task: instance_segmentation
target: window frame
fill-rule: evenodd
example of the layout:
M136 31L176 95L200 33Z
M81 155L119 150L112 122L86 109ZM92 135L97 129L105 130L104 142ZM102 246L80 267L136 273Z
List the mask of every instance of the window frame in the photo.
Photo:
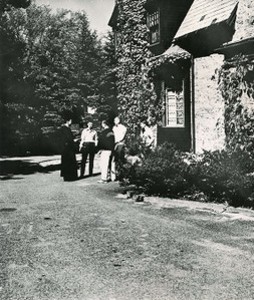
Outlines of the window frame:
M167 128L180 128L185 129L186 127L186 113L185 102L184 83L184 79L182 85L183 85L182 90L181 92L174 92L172 89L168 88L165 89L165 105L164 122L164 127ZM175 118L175 122L174 124L170 124L169 118L170 112L170 107L175 109L172 113L173 117ZM184 123L180 124L177 123L178 115L179 112L183 113L182 114L183 122ZM178 100L180 96L182 100L182 108L177 107L177 98ZM175 98L175 102L170 105L169 100L169 95L171 92L171 96Z
M147 12L147 26L149 30L149 41L150 45L155 45L160 43L161 41L160 22L160 10L158 7L157 9L152 11L153 12ZM157 37L155 41L153 41L152 36L153 33L157 33Z

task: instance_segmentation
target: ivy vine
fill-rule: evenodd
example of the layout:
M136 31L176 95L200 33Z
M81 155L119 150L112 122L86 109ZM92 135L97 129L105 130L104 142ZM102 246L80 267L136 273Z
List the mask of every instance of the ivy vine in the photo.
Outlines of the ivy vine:
M149 121L151 125L155 124L161 117L162 112L160 102L156 94L152 78L149 75L149 68L146 62L153 55L149 49L148 36L148 29L146 23L146 15L144 7L146 0L117 0L119 14L117 27L120 35L118 40L117 51L117 66L116 70L117 78L118 106L119 111L132 133L137 132L140 120L145 118Z
M247 151L252 156L254 156L253 152L254 148L254 61L246 56L238 55L229 61L225 61L222 67L219 71L219 86L224 99L225 107L224 115L225 123L226 145L228 149L233 150L241 149Z
M168 65L177 67L177 71L185 67L177 65L179 61L189 61L190 54L176 46L169 49L170 51L164 55L154 57L149 48L148 35L148 30L146 22L146 12L144 6L147 0L118 0L117 3L119 13L117 22L118 40L116 52L117 56L117 66L116 70L117 78L118 109L128 127L132 133L137 132L140 120L145 118L152 125L161 123L163 113L165 108L160 92L160 88L154 84L158 74L158 70L166 67L168 73Z

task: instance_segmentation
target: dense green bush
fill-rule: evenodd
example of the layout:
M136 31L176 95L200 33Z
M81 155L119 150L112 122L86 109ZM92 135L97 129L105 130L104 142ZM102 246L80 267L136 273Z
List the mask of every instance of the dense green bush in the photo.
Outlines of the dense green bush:
M210 201L220 203L227 202L231 205L253 207L254 203L254 162L246 151L238 150L233 152L225 151L205 151L202 155L198 156L183 153L179 151L172 145L167 143L158 147L146 156L142 156L142 163L133 164L127 163L124 167L125 180L132 184L134 184L146 194L173 197L185 196L192 200ZM196 195L201 195L201 198Z
M134 183L137 187L142 188L145 193L164 196L175 196L180 194L183 195L186 191L188 187L188 183L184 177L186 171L188 166L183 160L180 152L176 150L175 146L171 144L166 143L158 147L153 151L142 156L142 164L131 166L125 165L126 170L125 174L130 183Z
M238 206L241 205L250 205L247 203L251 202L251 198L254 194L252 194L254 190L254 178L251 174L254 169L254 163L248 153L244 151L238 150L233 152L227 151L205 151L200 160L196 161L192 161L186 174L186 180L200 191L207 195L210 201L221 202L227 201L230 205Z

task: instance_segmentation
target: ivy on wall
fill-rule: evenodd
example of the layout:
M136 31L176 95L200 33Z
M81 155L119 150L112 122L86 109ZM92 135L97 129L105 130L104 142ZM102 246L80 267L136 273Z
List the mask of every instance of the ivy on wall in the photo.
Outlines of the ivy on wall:
M241 149L249 152L253 157L254 151L254 61L247 57L238 55L231 60L225 62L219 72L219 85L225 104L225 113L224 111L225 124L226 144L229 150L234 150Z
M148 36L149 30L146 23L146 12L144 6L147 0L117 0L116 3L118 7L117 32L117 44L116 48L117 62L117 66L116 70L117 78L118 109L125 122L130 127L130 132L135 133L138 129L138 125L141 119L147 119L152 125L161 123L165 107L161 95L160 77L172 77L172 86L176 86L182 80L177 80L177 75L182 78L187 66L190 61L190 54L179 47L175 45L171 47L162 55L154 57L149 48Z
M154 71L159 68L165 65L170 66L174 65L178 65L180 61L181 62L190 61L191 55L190 53L184 50L178 46L176 45L172 45L171 47L164 52L164 54L153 58L150 60L149 64L151 71Z
M158 98L155 92L154 84L148 74L149 72L149 68L146 62L152 55L149 49L148 38L148 29L146 25L146 16L144 6L146 0L119 0L117 1L119 12L117 28L120 33L118 40L117 51L117 80L118 102L118 107L120 115L122 115L124 122L128 125L130 132L135 133L138 129L138 125L141 119L146 118L151 124L155 124L157 120L161 119L161 106Z

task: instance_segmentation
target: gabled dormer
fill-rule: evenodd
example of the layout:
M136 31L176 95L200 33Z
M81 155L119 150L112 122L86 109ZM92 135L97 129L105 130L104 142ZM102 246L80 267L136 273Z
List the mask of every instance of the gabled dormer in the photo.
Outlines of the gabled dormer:
M210 55L212 53L223 44L232 40L233 35L235 31L235 23L239 0L210 0L209 2L206 0L195 0L175 36L174 43L175 43L184 49L193 54L194 57L198 57Z

